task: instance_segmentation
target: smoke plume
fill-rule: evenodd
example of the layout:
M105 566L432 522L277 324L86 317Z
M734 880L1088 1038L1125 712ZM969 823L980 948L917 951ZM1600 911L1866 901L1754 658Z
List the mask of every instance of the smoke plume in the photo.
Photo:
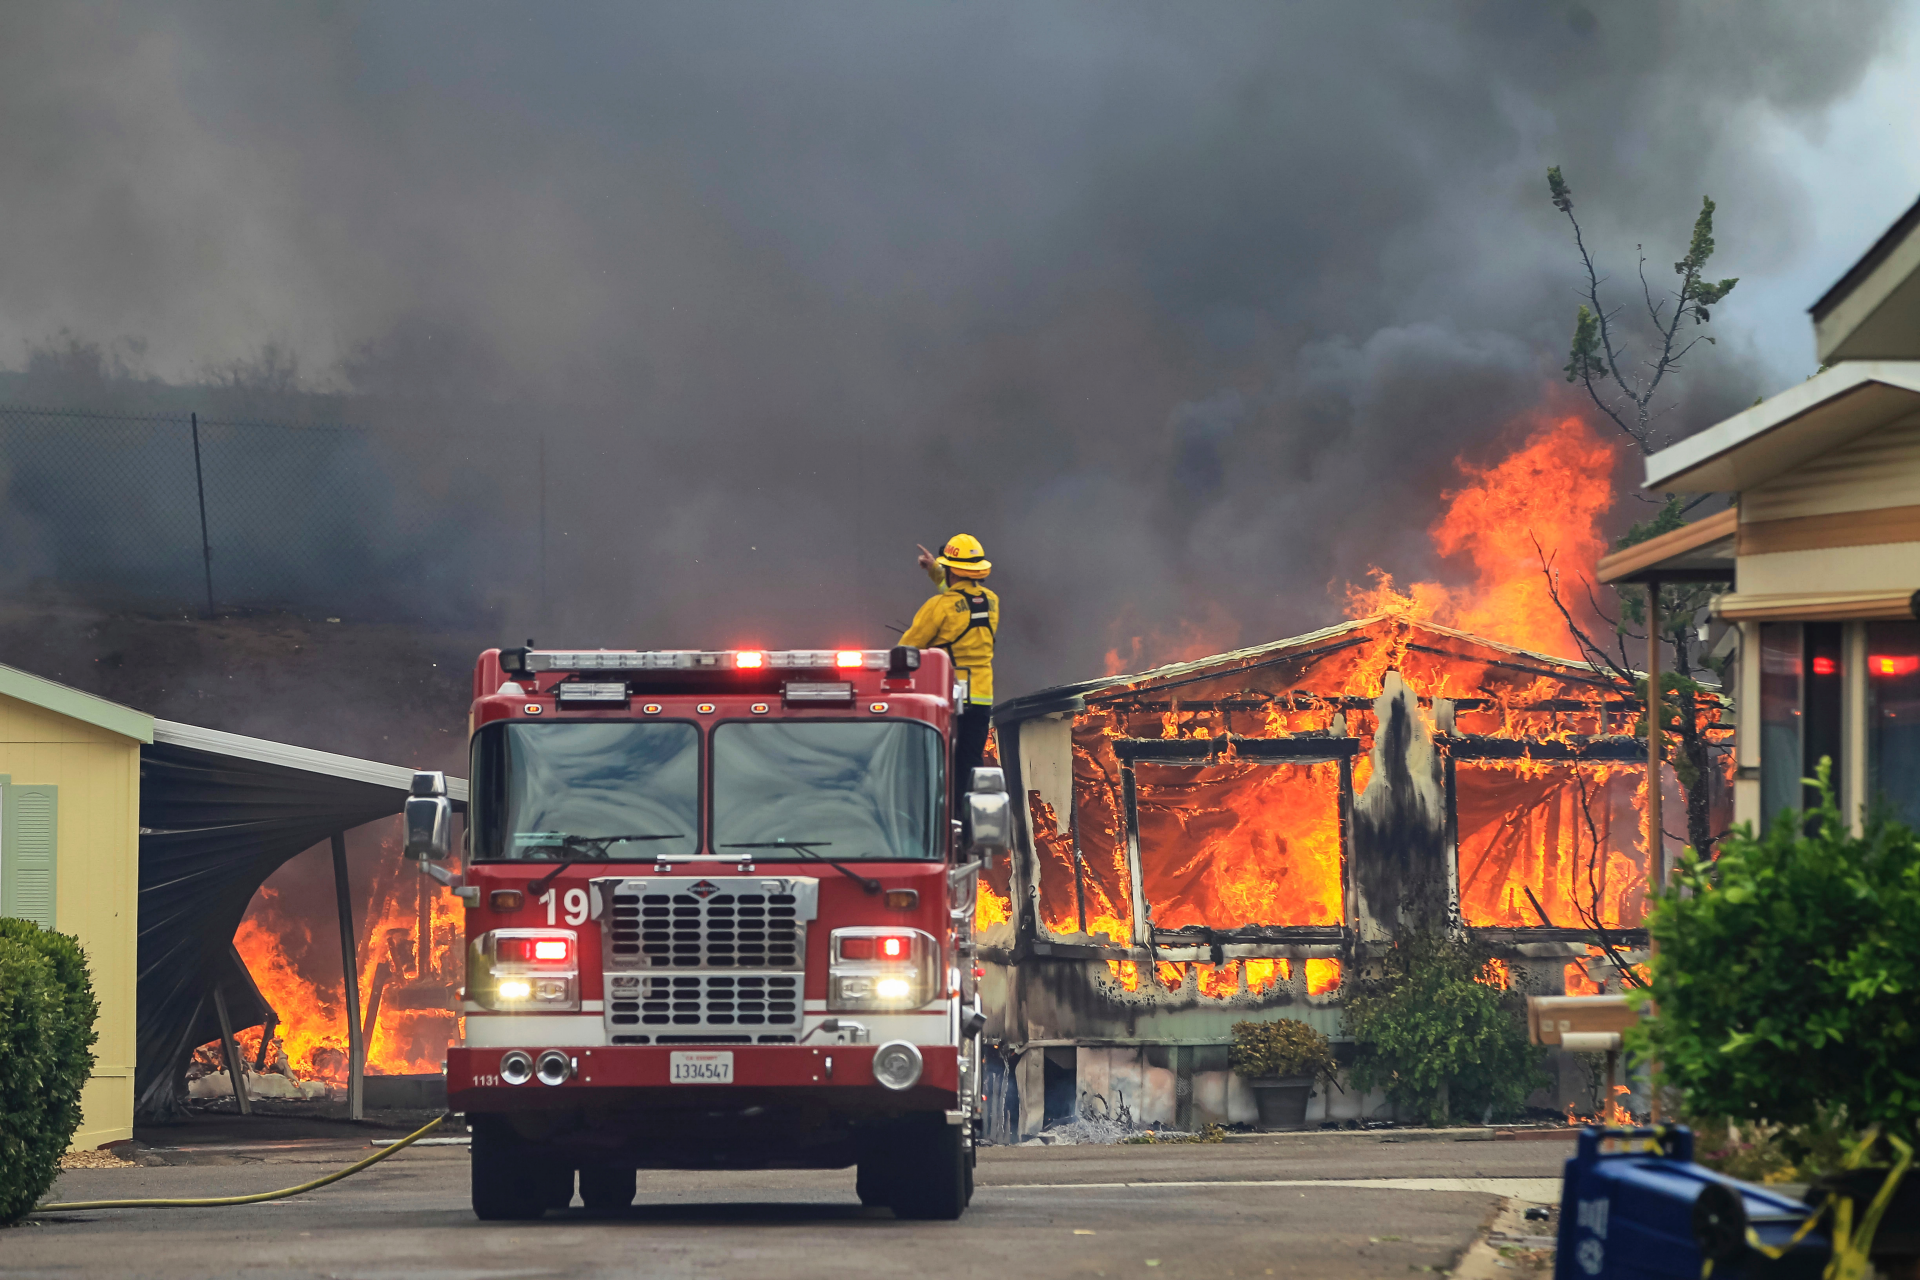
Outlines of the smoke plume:
M924 595L913 549L965 529L985 541L1004 602L1000 687L1006 694L1095 673L1130 631L1251 643L1335 620L1342 586L1379 564L1409 578L1447 576L1426 537L1459 456L1489 463L1541 411L1585 412L1560 381L1579 267L1543 172L1564 165L1591 241L1623 285L1644 242L1657 286L1707 192L1720 204L1718 275L1761 275L1804 237L1810 194L1768 154L1758 119L1816 120L1890 50L1894 4L1495 2L1386 9L1354 5L332 4L14 6L1 15L0 354L14 353L10 400L132 409L220 403L230 417L363 422L395 440L382 490L332 539L368 571L297 605L352 614L358 593L442 626L486 623L507 640L674 646L884 644ZM1670 421L1684 434L1808 371L1759 368L1737 291L1679 383ZM530 553L542 469L547 513L545 574Z

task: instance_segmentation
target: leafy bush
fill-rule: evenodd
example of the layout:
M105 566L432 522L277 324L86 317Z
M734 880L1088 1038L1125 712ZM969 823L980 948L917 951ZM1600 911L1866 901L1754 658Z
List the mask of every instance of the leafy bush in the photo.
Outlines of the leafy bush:
M0 1225L19 1220L45 1193L57 1175L58 1161L82 1122L81 1093L91 1073L98 1009L83 952L73 939L22 920L0 919Z
M1318 1078L1331 1078L1336 1067L1327 1038L1304 1022L1292 1018L1266 1022L1243 1021L1232 1024L1229 1063L1235 1073L1245 1078L1312 1076Z
M1490 978L1491 953L1482 945L1437 934L1420 934L1401 940L1385 958L1379 974L1352 980L1345 1008L1346 1026L1357 1047L1352 1079L1363 1091L1381 1087L1395 1106L1435 1124L1445 1124L1456 1113L1476 1120L1489 1111L1498 1119L1518 1114L1527 1096L1549 1081L1540 1066L1546 1051L1527 1042L1524 999L1495 985Z
M1852 1127L1920 1137L1920 840L1900 824L1874 819L1861 839L1852 836L1834 803L1825 763L1817 781L1822 802L1808 814L1781 820L1761 839L1742 827L1721 841L1717 862L1683 853L1677 888L1656 899L1647 923L1659 947L1648 995L1658 1016L1629 1032L1631 1044L1659 1061L1664 1085L1681 1091L1688 1113L1796 1130L1829 1128L1836 1112Z

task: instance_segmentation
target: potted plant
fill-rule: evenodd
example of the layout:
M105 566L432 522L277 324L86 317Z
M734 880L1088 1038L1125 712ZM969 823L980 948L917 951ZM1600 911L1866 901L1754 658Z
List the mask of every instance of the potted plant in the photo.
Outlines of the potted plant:
M1262 1130L1303 1129L1307 1104L1316 1081L1332 1080L1336 1066L1327 1037L1296 1018L1269 1022L1235 1022L1228 1060L1235 1073L1246 1079L1254 1091Z

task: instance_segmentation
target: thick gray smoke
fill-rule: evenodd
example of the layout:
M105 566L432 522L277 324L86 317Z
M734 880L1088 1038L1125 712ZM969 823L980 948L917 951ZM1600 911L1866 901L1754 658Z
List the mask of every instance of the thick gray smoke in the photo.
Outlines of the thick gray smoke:
M1425 538L1457 456L1492 457L1535 409L1573 403L1560 381L1577 273L1565 224L1546 202L1544 168L1565 165L1590 235L1625 284L1640 241L1659 273L1677 256L1703 191L1720 202L1718 274L1755 276L1804 237L1810 194L1768 152L1761 120L1814 120L1889 50L1892 3L1500 3L1404 6L1335 4L12 5L0 19L0 352L25 353L61 330L104 345L140 376L176 383L260 376L247 409L266 418L315 412L289 385L327 392L338 415L418 437L362 534L379 545L385 510L432 509L412 579L424 617L483 610L508 639L661 645L884 643L923 596L912 547L966 529L986 541L1005 602L1002 693L1096 673L1109 646L1145 660L1186 632L1223 644L1289 635L1338 616L1337 586L1379 562L1406 576L1444 574ZM1736 291L1718 345L1694 361L1670 421L1688 431L1806 371L1761 369L1744 342ZM541 432L550 487L547 606L524 551ZM13 394L43 402L66 393L28 377Z

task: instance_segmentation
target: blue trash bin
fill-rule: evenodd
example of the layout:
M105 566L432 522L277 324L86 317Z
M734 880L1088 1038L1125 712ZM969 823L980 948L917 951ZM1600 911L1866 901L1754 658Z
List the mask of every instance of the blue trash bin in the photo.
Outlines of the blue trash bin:
M1576 1154L1565 1165L1555 1269L1556 1280L1699 1280L1709 1254L1714 1258L1712 1280L1818 1278L1830 1255L1825 1234L1812 1231L1778 1260L1750 1248L1744 1240L1747 1226L1774 1249L1786 1246L1811 1212L1804 1204L1768 1189L1728 1178L1692 1162L1693 1134L1681 1125L1626 1129L1585 1128L1579 1136Z

